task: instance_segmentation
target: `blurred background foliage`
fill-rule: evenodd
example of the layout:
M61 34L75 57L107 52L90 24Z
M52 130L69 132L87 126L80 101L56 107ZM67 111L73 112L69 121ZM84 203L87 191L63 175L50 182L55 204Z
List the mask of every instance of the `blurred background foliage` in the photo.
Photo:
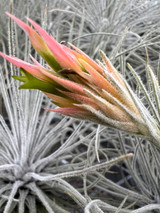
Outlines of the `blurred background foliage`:
M12 191L12 187L1 191L0 210L5 212L28 212L83 213L133 212L131 213L160 212L160 192L159 188L160 166L159 162L160 154L155 148L142 138L112 129L87 122L81 122L74 119L66 118L50 112L44 112L43 106L51 107L50 103L41 93L33 91L23 91L17 92L16 101L12 87L18 88L8 77L11 68L1 58L1 73L5 78L0 80L5 89L1 87L0 111L2 116L0 137L1 145L13 142L6 132L10 131L14 140L23 141L23 132L19 122L29 126L26 131L28 148L28 159L32 156L30 164L31 171L33 164L39 164L39 160L44 159L41 170L38 166L35 171L46 175L45 182L38 177L32 176L28 185L24 185L16 191ZM0 0L0 51L11 53L25 60L30 62L29 53L37 57L40 62L44 63L31 48L27 37L15 23L10 23L4 11L9 11L24 21L26 15L38 23L59 41L65 43L70 42L77 46L94 59L99 59L99 49L103 50L117 68L131 84L133 89L143 99L136 86L136 82L128 70L126 63L130 63L141 77L147 87L149 79L146 74L146 57L158 76L160 41L160 0L83 0L79 1L73 0ZM127 153L134 153L133 157L122 162L105 168L101 168L91 173L82 173L74 178L74 172L96 164L100 164ZM2 189L18 180L22 180L15 171L14 173L7 170L0 173L0 184ZM50 180L49 176L64 173L67 177L60 179ZM19 133L17 138L14 134L12 124L15 118L15 130ZM5 98L4 90L13 104L8 104ZM24 112L16 119L16 114L20 110ZM36 117L31 126L30 120L32 116ZM52 153L56 153L58 157L52 159ZM24 169L24 173L28 175L29 169ZM6 131L4 123L10 129ZM12 181L6 175L14 177ZM4 156L1 156L3 167ZM9 107L13 113L9 114ZM71 172L70 176L65 172ZM34 184L39 188L33 188ZM51 159L48 164L47 158ZM17 102L21 105L19 109ZM36 128L33 130L33 123ZM21 162L17 162L22 166Z

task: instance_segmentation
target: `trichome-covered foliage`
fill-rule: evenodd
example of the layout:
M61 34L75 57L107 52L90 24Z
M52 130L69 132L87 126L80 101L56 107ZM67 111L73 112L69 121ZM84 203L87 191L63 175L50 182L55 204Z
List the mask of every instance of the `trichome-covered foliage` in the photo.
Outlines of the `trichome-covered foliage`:
M19 84L10 76L17 74L17 70L4 61L0 68L0 90L2 98L0 124L0 186L0 212L33 212L53 212L57 213L78 212L92 213L123 212L141 213L146 212L159 212L160 208L159 173L159 151L146 139L105 127L60 116L52 112L44 111L44 107L50 108L54 106L46 99L42 93L35 91L18 90ZM151 65L156 69L159 50L159 16L160 1L139 0L125 1L102 1L90 0L77 2L73 0L53 1L23 1L13 1L10 7L15 15L22 19L26 15L40 23L60 41L70 41L82 49L93 58L97 57L98 50L102 49L127 79L134 90L151 112L151 103L155 101L153 84L149 80L149 74L144 67L146 62L145 57L147 47ZM1 14L1 34L2 50L8 52L6 36L9 31L9 54L13 53L17 56L29 61L28 54L33 53L43 66L44 62L34 52L29 44L27 37L12 23L8 27L4 9L9 10L9 1L2 1ZM132 72L126 68L126 62L130 63L142 77L143 83L147 81L146 86L151 102L148 101L140 81L136 82L132 75L136 73L131 68Z

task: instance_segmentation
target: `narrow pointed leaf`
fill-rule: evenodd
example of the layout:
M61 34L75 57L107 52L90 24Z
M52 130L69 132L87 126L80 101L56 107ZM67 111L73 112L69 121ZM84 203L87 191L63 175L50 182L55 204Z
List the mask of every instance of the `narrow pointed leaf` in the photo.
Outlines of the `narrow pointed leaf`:
M66 98L52 94L48 93L45 93L49 98L53 100L53 104L54 102L57 106L62 107L74 107L73 102L74 101L68 98Z
M84 60L89 64L100 73L102 74L103 72L102 68L94 61L87 55L82 51L78 48L72 44L68 42L70 46L74 49L80 54L82 59ZM76 55L76 51L75 53L72 53Z
M70 54L64 50L63 49L63 45L59 44L52 36L48 36L50 35L37 24L37 23L32 20L28 18L27 18L28 20L34 27L43 38L45 41L48 47L56 59L60 64L63 68L71 68L76 70L80 72L81 72L81 70L76 61L74 57Z
M123 87L124 85L124 84L120 77L119 76L118 72L117 71L113 66L109 59L108 57L107 59L107 57L103 51L100 51L100 54L104 62L108 72L111 73L112 73L113 76L118 80L120 84L122 84Z
M144 94L146 99L147 99L147 101L153 112L156 118L159 120L159 114L158 116L157 111L154 105L153 104L151 99L148 93L148 92L145 87L143 83L138 75L134 70L130 64L128 64L128 66L130 70L134 76L139 86L142 90Z
M110 82L106 79L92 67L86 62L82 59L79 59L80 62L87 72L91 75L89 79L88 78L89 82L91 78L91 82L93 82L96 86L98 88L103 89L107 91L119 99L120 99L120 97L117 91Z
M74 106L76 107L68 107L53 109L47 109L47 110L63 114L64 115L72 116L73 117L83 119L89 119L90 116L91 118L91 114L84 109Z
M105 67L105 66L102 65L104 72L105 73L107 78L109 81L117 91L120 96L119 101L120 101L133 111L137 114L139 114L137 109L136 109L135 105L128 92L126 89L126 87L124 83L122 84L111 74L113 73L108 72ZM107 89L106 91L108 92ZM122 80L124 81L124 79Z
M122 122L114 120L105 116L105 114L100 111L98 111L92 107L88 105L83 104L83 105L80 106L87 110L91 112L97 119L98 123L105 125L112 126L114 128L115 128L126 131L131 132L140 133L136 125L132 122Z
M36 78L23 69L20 69L22 74L24 75L22 76L11 76L15 79L23 82L25 83L18 88L21 89L38 89L44 92L53 93L57 92L55 90L55 85L47 82L42 81Z
M36 51L42 56L44 60L46 60L49 65L55 70L57 71L61 69L61 67L50 50L47 46L45 42L32 28L25 23L19 19L12 15L7 12L6 14L16 22L29 36L31 42Z
M81 95L65 91L62 91L63 95L64 93L65 95L70 97L71 98L72 98L77 101L81 103L83 103L94 106L96 108L98 108L98 105L90 98L83 95Z
M86 88L86 87L77 83L71 81L67 79L61 78L57 76L50 74L52 73L46 72L43 70L41 70L42 73L51 79L52 79L56 82L61 85L65 88L73 92L78 92L76 93L84 94L84 88Z
M158 83L158 79L157 81L156 77L153 72L150 66L148 64L147 69L149 73L150 78L152 85L152 87L154 94L155 99L156 107L158 110L158 115L160 115L160 89ZM159 120L160 122L160 117Z
M114 105L110 103L101 97L100 97L96 95L95 95L89 91L88 90L84 90L88 96L94 99L96 103L100 108L103 113L105 113L105 115L112 119L124 122L130 122L131 120L129 116L128 117L127 113L117 106Z
M29 55L32 60L34 63L36 65L40 67L44 67L37 61L36 60L31 54Z
M117 106L118 106L124 110L132 119L139 123L141 123L145 125L143 121L143 120L140 115L138 115L132 111L128 108L125 106L127 105L125 105L118 100L109 93L107 91L103 90L104 93L102 94L107 95L107 99L109 97L110 102Z
M49 80L45 75L41 73L39 67L38 67L35 65L33 65L21 60L18 58L11 56L9 56L1 52L0 51L0 56L1 56L10 62L14 65L20 68L22 68L32 75L42 80L47 81Z

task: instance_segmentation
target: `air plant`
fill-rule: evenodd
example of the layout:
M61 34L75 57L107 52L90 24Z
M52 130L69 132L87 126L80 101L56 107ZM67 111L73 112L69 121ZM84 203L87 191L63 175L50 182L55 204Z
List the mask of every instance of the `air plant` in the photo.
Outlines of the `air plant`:
M70 178L78 175L81 182L85 176L99 169L106 169L122 160L134 156L130 153L95 165L95 153L91 154L94 160L86 166L86 155L87 139L89 142L95 133L95 131L91 133L88 137L83 137L83 133L90 128L91 124L87 125L83 128L84 122L79 122L75 125L72 119L63 118L56 126L52 124L55 113L47 111L42 113L41 108L43 101L44 95L36 91L29 91L21 90L17 91L17 85L10 76L6 62L4 62L5 72L2 72L2 67L0 74L1 86L1 90L8 118L8 123L0 114L0 156L1 160L0 171L0 183L1 187L0 192L0 211L5 213L12 212L27 213L46 212L55 213L53 212L67 213L71 212L73 203L78 208L83 211L86 207L94 211L93 212L101 211L97 204L86 206L91 203L70 182ZM85 140L85 151L78 152L74 149L79 147ZM72 130L71 125L74 125L72 134L69 137L65 135ZM66 196L69 201L66 202ZM85 185L83 190L86 190ZM11 72L13 71L11 65ZM43 89L45 86L41 85Z
M3 154L0 174L1 186L1 191L0 208L4 207L4 212L10 212L17 204L20 213L26 212L26 207L31 212L41 211L48 212L69 212L58 203L62 204L63 196L60 201L56 197L57 193L67 193L82 209L85 213L90 212L106 212L130 212L130 209L121 209L126 201L126 205L135 202L135 206L144 206L132 212L145 212L151 210L160 209L159 205L152 202L159 203L158 196L159 189L158 186L158 168L154 170L151 164L156 164L158 157L152 152L152 161L147 151L147 161L143 162L144 158L143 153L136 147L143 145L143 137L134 137L140 142L139 146L133 141L134 160L134 164L138 165L127 177L132 176L137 185L133 191L120 186L119 183L115 184L103 176L100 172L96 172L96 168L100 169L110 166L127 157L126 156L110 162L102 163L83 169L87 160L84 152L74 158L75 152L78 145L87 140L91 143L91 138L87 137L83 138L81 127L82 123L79 124L72 135L65 142L60 141L61 146L57 149L59 142L59 135L64 134L67 124L67 118L63 119L57 127L48 130L47 125L55 113L45 111L45 115L38 121L36 110L40 112L42 98L37 102L39 94L34 91L29 91L19 90L20 94L19 99L25 99L24 105L20 108L22 112L17 109L15 105L16 101L11 101L12 107L8 109L10 119L11 131L7 126L1 116L1 144L6 147L0 152ZM83 119L87 119L123 130L128 131L132 140L133 140L132 134L147 136L151 140L159 147L158 138L159 140L159 119L158 115L159 103L158 101L159 89L158 83L149 65L148 68L148 73L150 77L151 86L154 91L155 97L151 97L138 76L130 65L130 69L137 80L139 86L146 98L151 109L151 115L134 93L124 79L114 68L106 57L103 52L100 52L104 61L104 65L101 62L95 63L82 52L72 45L70 49L63 45L59 44L52 38L54 42L53 48L56 50L55 46L61 49L64 57L59 61L56 57L56 51L49 51L51 49L43 37L21 22L24 30L28 32L30 38L33 45L37 51L36 46L44 45L39 53L45 60L49 66L43 67L31 56L35 65L28 64L12 56L7 56L1 53L3 57L9 60L19 68L24 76L15 76L13 77L25 83L19 88L30 89L39 89L52 99L53 102L61 108L50 110L71 116ZM103 188L109 198L108 193L115 197L124 199L119 207L113 206L99 199L94 199L89 193L89 200L87 194L94 186L99 190ZM84 183L84 189L85 195L71 185L65 178L80 175L83 180L87 182L87 189ZM11 93L4 92L2 87L3 97L6 101L10 100L9 95L13 96L15 91L10 83L7 85ZM95 74L104 78L110 87L101 88L97 81ZM67 63L68 57L78 65L79 70ZM120 131L121 149L125 147L125 140ZM94 72L86 70L84 61L93 68ZM109 137L109 143L116 143L119 150L119 143ZM46 78L44 79L32 74L36 72ZM126 120L122 116L116 117L117 112L121 112L124 116ZM49 73L53 75L53 79L49 77L43 73ZM79 74L80 69L87 78L85 78ZM114 88L117 93L112 93L112 90L108 91L109 88ZM28 101L30 97L34 105L29 109L32 104ZM155 190L154 180L157 182L157 190ZM3 73L1 72L2 83L5 84L3 78ZM155 179L152 181L152 174L155 173ZM151 152L153 147L149 145L148 148ZM69 84L62 84L62 79ZM72 154L72 162L68 163L69 161ZM130 128L126 128L128 123L130 123ZM46 207L46 211L41 207L42 205ZM125 151L123 152L128 152L128 144ZM130 104L124 100L131 100ZM103 107L107 103L108 109ZM72 163L77 160L81 163ZM36 44L37 37L40 42ZM82 94L78 89L80 85ZM108 107L114 107L115 111ZM100 181L97 184L97 176ZM81 139L77 140L79 134ZM100 147L98 151L103 152ZM104 105L100 102L104 100ZM26 103L30 103L27 108ZM95 173L90 175L90 171ZM60 125L64 128L59 129ZM60 64L64 62L65 60L66 64ZM112 156L115 155L115 149ZM76 110L80 111L79 115ZM88 129L89 125L84 128ZM107 68L107 63L110 68Z
M86 119L105 125L109 126L135 134L139 134L149 138L158 147L160 146L159 142L160 132L158 127L159 119L158 111L153 106L153 112L155 116L156 120L149 113L140 100L139 100L123 77L113 66L109 60L101 50L100 53L104 63L99 62L97 63L90 58L86 54L70 43L71 48L59 43L35 22L27 17L28 20L36 30L35 30L11 14L7 13L29 36L31 42L34 48L38 53L46 61L47 65L46 67L41 66L31 55L34 65L23 61L13 56L8 56L1 52L0 55L16 66L19 67L23 76L13 76L14 78L23 82L24 84L19 87L22 89L37 89L42 91L51 99L53 103L60 107L55 109L48 109L52 111L60 113L65 115L82 119ZM150 67L148 66L151 79L155 82L154 88L158 97L159 91L158 83ZM130 69L135 75L139 79L131 66ZM159 102L157 98L157 106L159 109Z

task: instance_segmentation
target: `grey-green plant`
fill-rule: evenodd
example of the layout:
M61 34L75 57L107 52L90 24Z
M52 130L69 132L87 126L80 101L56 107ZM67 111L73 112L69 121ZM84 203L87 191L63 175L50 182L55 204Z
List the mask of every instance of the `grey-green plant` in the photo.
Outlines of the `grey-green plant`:
M46 99L42 93L35 91L18 90L19 83L10 78L17 70L3 61L0 67L0 90L3 102L1 107L0 126L0 211L6 213L11 212L28 213L44 212L59 213L78 212L93 213L122 212L133 213L160 212L160 192L159 188L160 166L159 162L160 152L145 138L98 125L61 116L43 109L45 107L55 107ZM159 33L159 1L140 0L124 1L115 0L99 1L95 0L79 1L69 0L63 1L49 0L45 2L20 0L22 1L12 1L13 13L23 16L27 15L42 23L44 27L56 36L58 41L69 40L81 48L92 57L97 57L98 50L101 49L109 55L111 59L130 83L132 88L154 117L159 116L159 100L158 92L159 86L155 85L151 67L148 63L145 70L146 62L145 58L146 52L144 46L148 51L148 59L154 68L158 65ZM8 51L5 38L8 33L9 52L28 60L28 55L32 50L27 38L13 25L6 26L6 19L4 15L3 7L1 7L2 43L2 51ZM9 11L9 1L2 1L1 5L5 5L5 9ZM44 5L48 3L48 9ZM128 70L127 61L130 65ZM159 69L156 74L159 76ZM43 65L43 60L39 59Z

